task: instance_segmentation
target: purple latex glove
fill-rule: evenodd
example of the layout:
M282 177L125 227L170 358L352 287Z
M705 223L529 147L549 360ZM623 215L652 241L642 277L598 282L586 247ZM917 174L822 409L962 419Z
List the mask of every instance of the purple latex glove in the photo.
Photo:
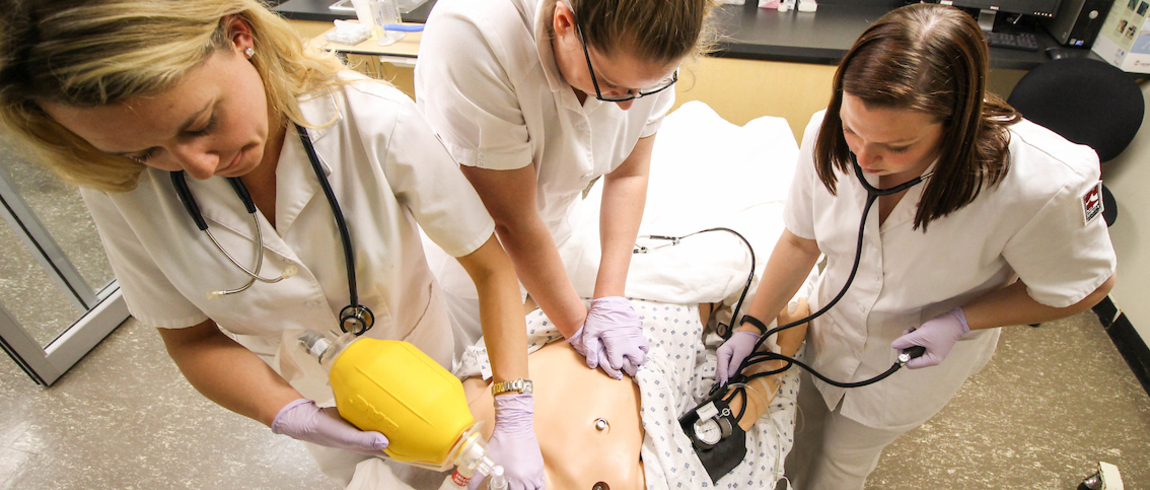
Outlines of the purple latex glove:
M533 396L529 394L502 394L494 397L495 413L495 427L486 447L488 457L504 468L509 485L508 490L541 490L545 487L544 464L533 426ZM480 487L483 478L472 478L468 488L474 490Z
M618 370L612 370L605 359L606 356L603 349L602 341L597 339L588 343L584 341L585 326L579 329L576 333L569 338L567 340L577 352L585 358L589 367L593 369L600 367L611 377L615 379L622 379L622 373ZM599 362L601 358L604 362Z
M760 335L755 333L743 331L737 331L726 341L720 347L717 351L717 362L716 379L720 385L725 385L737 372L742 362L751 354Z
M335 408L321 409L311 400L300 398L284 406L273 420L271 427L273 433L287 435L293 438L324 446L342 449L375 456L379 455L389 442L385 436L378 432L361 431L340 417Z
M911 328L904 332L902 336L894 340L891 345L894 349L901 351L916 345L926 347L926 352L921 356L906 363L906 367L914 369L937 365L943 361L957 341L970 330L963 312L958 306L928 321L917 329Z
M586 356L589 368L599 367L616 379L621 379L620 370L633 377L638 369L646 360L646 353L649 349L648 341L643 334L641 320L626 298L614 296L592 299L582 331L581 337L586 351L591 351L596 340L602 343L602 354L596 358Z

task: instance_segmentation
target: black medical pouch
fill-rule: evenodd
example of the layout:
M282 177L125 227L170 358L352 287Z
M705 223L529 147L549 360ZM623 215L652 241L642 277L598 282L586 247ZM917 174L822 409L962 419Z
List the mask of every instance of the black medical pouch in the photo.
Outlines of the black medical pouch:
M713 484L741 464L746 454L746 432L738 426L737 420L726 402L716 396L683 415L679 420L680 426L691 441L696 454L706 470ZM718 413L711 417L713 424L711 429L720 431L721 435L716 443L710 444L700 439L697 434L696 423L700 420L699 409L707 406L708 402L713 403Z

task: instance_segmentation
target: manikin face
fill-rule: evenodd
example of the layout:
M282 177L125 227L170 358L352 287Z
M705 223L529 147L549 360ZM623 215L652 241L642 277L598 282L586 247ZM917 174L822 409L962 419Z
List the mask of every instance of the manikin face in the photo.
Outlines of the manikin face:
M219 50L186 74L176 86L156 95L131 97L119 103L95 107L79 107L51 103L43 105L44 110L58 122L103 152L134 158L148 166L170 171L183 170L193 178L203 180L212 176L237 177L247 174L260 164L269 132L266 96L259 74L243 51L252 44L250 36L241 36L231 48Z
M595 81L603 97L621 97L663 86L678 68L679 60L666 64L644 60L637 57L628 49L616 49L614 53L607 55L588 44L586 55L575 22L575 17L569 6L558 1L554 17L552 45L559 70L566 81L574 90L589 97L596 97ZM616 102L623 111L631 107L634 100ZM594 83L587 65L588 57L594 70Z
M942 138L942 124L931 115L918 111L877 107L869 107L857 97L844 92L840 112L845 140L864 172L879 176L884 186L897 185L921 175L938 156Z

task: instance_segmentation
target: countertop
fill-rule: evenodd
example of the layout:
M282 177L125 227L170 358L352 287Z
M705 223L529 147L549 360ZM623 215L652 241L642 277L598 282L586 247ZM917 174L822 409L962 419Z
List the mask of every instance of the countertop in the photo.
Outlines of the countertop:
M817 11L812 13L793 11L781 13L776 10L757 8L757 0L747 0L747 5L721 5L714 14L719 38L715 55L720 57L833 65L839 62L856 38L874 21L903 2L895 0L821 0ZM1028 70L1048 60L1045 50L1060 46L1044 29L1036 28L1040 48L1037 52L991 47L991 65L996 68ZM289 0L273 9L289 19L315 21L355 18L353 11L334 11L327 8L335 0ZM436 0L430 0L402 17L404 22L425 22ZM1068 56L1091 56L1088 49L1063 47Z
M338 0L289 0L271 9L291 20L332 22L337 19L356 19L354 10L333 10L328 8ZM410 12L401 14L402 22L419 23L424 23L437 0L429 0Z
M812 13L793 11L781 13L776 10L758 8L756 0L749 0L747 5L723 5L715 13L720 35L718 55L724 57L837 65L858 36L872 23L904 2L854 0L820 1L817 11ZM1033 29L1041 47L1036 51L1029 51L991 47L991 67L1028 70L1048 60L1046 48L1061 48L1068 57L1091 56L1088 49L1063 47L1040 26Z

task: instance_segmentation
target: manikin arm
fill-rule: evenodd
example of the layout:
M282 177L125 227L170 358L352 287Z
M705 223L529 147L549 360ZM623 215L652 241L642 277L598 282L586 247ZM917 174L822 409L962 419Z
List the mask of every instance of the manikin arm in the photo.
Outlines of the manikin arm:
M738 424L745 431L750 430L756 421L767 411L777 392L779 384L778 376L767 376L752 380L747 385L746 410ZM790 357L794 357L805 338L808 324L802 324L782 331L777 334L776 343L780 349L780 354ZM805 299L800 298L796 301L797 307L792 311L783 310L777 318L777 324L783 325L810 315L810 309ZM748 375L775 369L782 367L783 361L774 360L755 364L749 367L744 373ZM742 397L735 396L729 404L734 412L738 413L743 403Z

